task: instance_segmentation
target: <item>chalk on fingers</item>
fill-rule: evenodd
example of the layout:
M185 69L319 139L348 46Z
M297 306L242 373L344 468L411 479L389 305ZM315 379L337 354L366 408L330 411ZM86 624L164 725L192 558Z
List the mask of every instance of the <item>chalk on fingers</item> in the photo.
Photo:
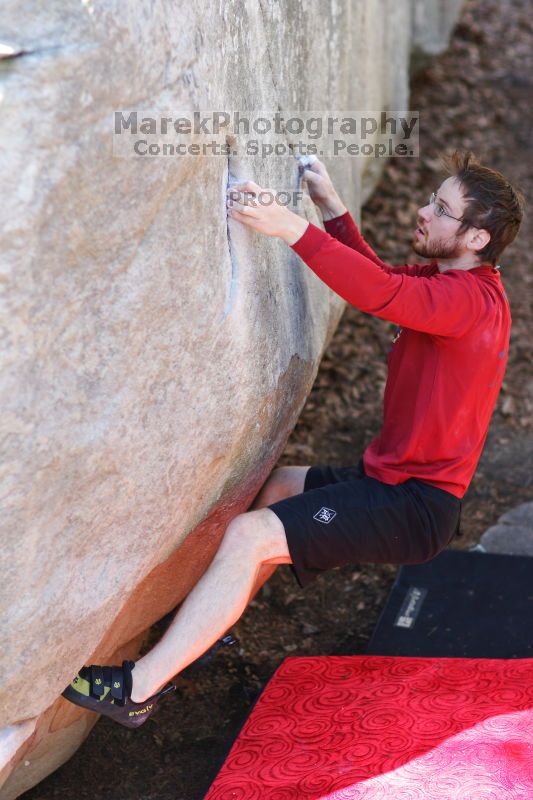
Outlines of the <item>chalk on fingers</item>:
M315 163L319 159L314 155L310 155L306 156L300 155L302 156L296 156L300 167L304 169L310 166Z

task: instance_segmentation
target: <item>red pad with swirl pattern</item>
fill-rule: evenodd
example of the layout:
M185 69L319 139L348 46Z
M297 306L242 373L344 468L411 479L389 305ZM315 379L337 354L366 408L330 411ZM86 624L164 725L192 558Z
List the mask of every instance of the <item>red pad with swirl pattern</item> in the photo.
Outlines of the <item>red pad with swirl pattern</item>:
M204 800L440 800L522 800L533 797L533 659L483 659L356 656L289 658L280 666L258 701Z

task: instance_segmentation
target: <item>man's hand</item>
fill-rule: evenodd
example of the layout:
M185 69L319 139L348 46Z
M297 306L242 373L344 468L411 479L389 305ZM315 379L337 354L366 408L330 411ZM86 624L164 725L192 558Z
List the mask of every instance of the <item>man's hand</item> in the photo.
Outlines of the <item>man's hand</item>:
M279 204L276 199L276 193L271 190L263 189L251 180L244 183L235 185L229 188L227 194L227 201L228 215L232 218L263 234L281 238L290 245L294 244L303 234L307 228L309 223L287 208Z
M301 180L306 182L311 199L320 209L324 220L332 219L345 213L347 210L340 199L335 189L324 164L317 158L311 166L305 168Z

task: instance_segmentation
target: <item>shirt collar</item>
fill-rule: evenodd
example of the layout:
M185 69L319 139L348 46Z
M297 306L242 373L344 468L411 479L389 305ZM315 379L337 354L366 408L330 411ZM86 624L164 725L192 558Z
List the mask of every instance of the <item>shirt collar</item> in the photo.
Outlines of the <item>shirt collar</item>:
M500 269L501 269L500 265L493 266L489 264L483 264L476 267L471 268L467 270L459 270L461 271L478 273L483 274L488 274L499 275ZM453 267L441 273L440 273L436 260L431 263L440 274L447 274L445 273L454 269Z

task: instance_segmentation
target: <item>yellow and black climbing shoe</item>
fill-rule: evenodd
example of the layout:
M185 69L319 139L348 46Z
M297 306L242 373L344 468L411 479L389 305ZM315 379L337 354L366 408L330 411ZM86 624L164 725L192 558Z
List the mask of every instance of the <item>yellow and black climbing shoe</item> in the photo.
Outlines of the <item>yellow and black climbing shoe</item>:
M132 671L135 665L134 661L123 661L122 667L99 666L95 665L83 667L63 693L62 696L77 705L100 714L107 715L117 722L127 727L136 728L143 724L152 714L160 698L174 690L176 685L169 683L158 692L142 703L135 703L131 700L132 682Z

